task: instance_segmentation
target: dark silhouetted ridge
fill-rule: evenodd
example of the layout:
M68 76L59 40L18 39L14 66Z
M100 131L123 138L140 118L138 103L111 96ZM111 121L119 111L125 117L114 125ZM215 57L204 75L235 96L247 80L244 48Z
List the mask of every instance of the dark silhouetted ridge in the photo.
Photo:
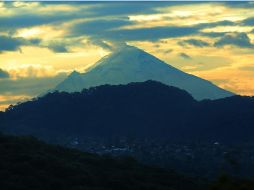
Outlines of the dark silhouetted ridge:
M123 136L131 136L139 138L154 138L182 140L190 141L195 140L214 141L218 140L223 141L245 141L252 140L254 121L254 101L252 97L235 96L217 100L207 100L199 102L195 100L186 92L175 87L171 87L155 81L148 81L144 82L131 83L126 85L104 85L83 90L82 92L71 93L61 92L50 93L40 98L11 107L1 116L3 121L2 129L8 132L18 134L30 134L45 139L56 139L56 137L77 136L81 137L88 136L104 137Z

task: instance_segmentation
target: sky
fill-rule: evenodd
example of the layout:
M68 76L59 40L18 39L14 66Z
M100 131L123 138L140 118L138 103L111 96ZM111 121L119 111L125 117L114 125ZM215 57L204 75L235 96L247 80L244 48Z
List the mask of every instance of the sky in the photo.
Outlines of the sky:
M133 45L154 55L169 64L184 71L208 80L223 88L242 95L254 95L254 2L0 2L0 110L4 110L8 105L35 97L53 88L74 70L84 72L98 60L116 49L123 44Z

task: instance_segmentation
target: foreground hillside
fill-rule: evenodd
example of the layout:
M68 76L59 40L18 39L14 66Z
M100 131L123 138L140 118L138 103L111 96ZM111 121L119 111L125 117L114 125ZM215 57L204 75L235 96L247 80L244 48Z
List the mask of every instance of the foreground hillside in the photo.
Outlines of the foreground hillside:
M110 156L100 156L79 151L46 144L42 143L31 137L11 137L0 135L0 189L7 190L54 190L58 189L67 190L121 190L143 190L147 189L160 190L196 190L200 188L197 185L188 179L171 172L167 172L163 170L141 165L131 158L112 159Z
M254 142L253 138L254 130L254 99L250 97L235 96L217 100L211 100L197 101L185 91L153 81L138 83L131 83L127 85L105 85L84 90L80 93L73 93L57 92L48 94L43 97L11 107L5 112L0 113L0 128L2 132L20 135L32 135L51 143L55 143L70 147L74 147L84 151L101 154L122 155L130 155L147 164L151 164L166 168L171 168L185 174L197 176L214 177L224 171L237 176L254 176Z
M179 141L199 141L244 142L253 141L254 127L254 98L237 96L216 100L207 100L199 102L195 100L187 92L174 87L167 86L161 83L152 81L137 83L131 83L127 85L105 85L74 93L57 92L49 94L41 98L12 107L2 114L2 130L12 133L19 134L31 134L44 139L56 139L64 136L73 137L127 137L169 139Z
M49 145L41 142L32 137L24 137L4 136L0 134L0 189L7 190L54 190L58 189L67 190L137 190L227 190L254 190L254 180L232 178L226 175L221 176L218 180L210 182L192 178L192 179L179 175L173 172L142 165L129 157L124 157L116 159L109 156L99 156L95 154L84 153L73 149L69 149L59 146Z

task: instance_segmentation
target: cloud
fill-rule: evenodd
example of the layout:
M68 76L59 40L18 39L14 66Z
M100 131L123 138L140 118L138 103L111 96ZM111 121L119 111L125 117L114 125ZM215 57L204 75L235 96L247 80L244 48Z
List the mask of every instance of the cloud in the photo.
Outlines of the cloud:
M27 40L27 44L35 45L39 45L41 43L41 39L35 38L33 39Z
M221 20L223 21L212 22L208 23L210 22L198 24L195 26L201 28L199 29L207 28L211 28L219 26L233 26L238 24L236 23L231 21L225 20Z
M254 26L254 17L249 17L251 18L248 18L242 21L241 23L244 25Z
M89 43L93 44L94 45L98 46L104 49L111 51L113 50L113 46L108 43L105 41L99 39L93 38L95 39L91 38L90 38L88 42Z
M189 39L187 40L179 41L178 44L182 46L190 45L198 47L203 47L210 46L210 44L204 41L196 39Z
M38 6L29 8L26 6L15 7L12 3L4 3L5 7L9 10L12 9L16 9L13 15L0 16L0 31L6 31L14 33L17 29L50 24L60 24L76 19L89 18L108 17L116 15L119 17L126 17L130 14L149 14L158 12L157 8L174 5L177 3L167 2L148 2L150 3L136 2L131 3L125 2L63 2L59 2L55 3L51 2L41 2L36 4ZM68 6L71 8L75 7L75 10L65 11L58 11L56 6L60 6L61 5ZM52 7L52 9L45 12L40 11L40 13L33 11L36 10L40 10L44 8L49 8ZM54 11L52 12L48 11Z
M23 40L20 38L14 38L7 36L0 36L0 52L7 51L14 51L19 50L20 46L23 44Z
M250 1L249 2L247 1L227 1L223 2L218 2L216 3L221 3L228 7L237 8L252 8L254 7L254 3Z
M64 74L60 74L58 75L53 77L35 78L23 78L15 80L10 79L4 80L0 80L0 94L3 95L9 95L16 96L20 95L35 96L45 92L51 88L55 87L58 83L65 79L66 75Z
M3 95L5 96L0 95L0 111L5 109L2 108L7 108L9 105L18 103L19 102L26 101L31 98L32 98L32 97L25 95L19 95L17 96L13 95L15 96L11 95Z
M1 69L0 70L0 79L7 78L11 77L10 76L8 72Z
M28 64L22 65L21 63L21 65L14 67L8 70L8 71L11 76L11 78L17 79L24 78L36 78L51 77L56 75L57 73L55 69L50 65L32 64Z
M214 58L213 60L212 56L206 56L206 59L203 60L205 60L210 58L213 61L207 62L208 61L203 62L203 61L200 62L196 59L192 61L194 62L189 62L189 64L186 64L181 67L184 71L193 73L191 72L206 71L204 72L210 71L227 66L229 64L227 60L222 61L222 60ZM219 61L216 61L217 60Z
M169 38L185 36L190 35L195 33L199 30L194 27L183 27L173 26L157 27L149 28L127 29L118 29L118 27L124 26L132 24L132 21L122 20L100 20L98 21L94 21L86 23L79 24L73 27L72 31L72 35L89 35L101 39L129 41L147 40L151 41L158 40L162 38Z
M5 80L0 80L0 110L4 110L6 108L11 104L15 104L37 96L42 94L48 91L50 88L54 88L57 84L66 78L66 74L60 74L54 77L34 78L24 78L16 80L7 79Z
M21 46L30 46L45 47L57 53L65 53L69 52L69 50L66 43L59 41L52 41L47 45L45 45L43 44L41 39L27 39L19 37L15 38L17 37L6 36L2 35L1 37L0 35L0 54L1 52L10 51L20 51L21 53Z
M253 71L254 73L254 66L244 66L239 68L240 70L249 71Z
M119 38L120 39L128 41L129 40L130 41L143 40L156 41L163 38L170 38L186 36L197 33L198 31L199 30L195 27L189 27L169 26L164 26L166 27L162 27L146 28L134 29L118 30L114 32L112 36L110 35L108 36L114 37L114 36Z
M216 22L207 23L203 23L190 26L177 26L171 25L167 26L147 27L143 27L127 29L122 27L131 26L135 26L136 22L131 20L127 17L120 17L117 19L107 19L93 20L79 23L75 24L71 28L69 32L69 36L73 37L74 36L80 36L85 35L95 39L95 41L101 40L101 41L105 40L114 41L118 40L121 41L156 41L165 38L172 38L192 35L194 34L205 35L210 37L214 37L223 36L223 33L211 33L199 32L205 28L210 28L218 26L228 26L237 25L234 22L225 20ZM209 46L209 44L205 42L193 39L183 43L193 45L199 47ZM105 45L104 43L100 45Z
M172 50L174 49L170 49L162 51L165 53L163 54L169 54L174 51Z
M69 52L69 50L66 46L66 44L59 42L51 42L47 47L51 50L56 53L65 53Z
M192 59L191 56L187 55L189 54L184 53L180 53L179 56L184 59Z
M215 47L222 47L226 45L232 45L244 48L252 48L253 46L253 44L251 44L251 40L250 39L246 33L227 33L217 41L214 44Z
M40 41L39 39L35 39L27 40L23 38L17 38L9 36L0 35L0 53L6 51L17 51L17 50L21 51L20 47L22 46L33 45L37 45L41 42Z
M42 25L65 22L72 19L78 18L82 18L82 16L74 13L57 14L47 15L42 15L34 13L28 13L26 14L20 14L9 16L1 16L0 19L0 23L1 23L0 27L0 31L7 31L13 33L18 29Z
M112 2L98 2L100 3L91 2L96 5L98 6L91 7L90 11L92 16L111 16L118 15L124 16L122 15L139 14L151 14L160 12L159 8L161 8L178 5L185 4L193 4L193 2L145 2L147 3L135 1L137 2L114 2L110 1Z
M122 19L112 19L114 20L105 19L95 20L83 22L77 24L72 27L71 30L72 35L82 35L84 34L88 35L92 35L103 36L105 32L112 32L113 29L117 29L119 27L133 24L134 23L127 19L129 18L126 18Z
M116 16L121 17L126 17L131 14L149 14L156 13L160 12L158 8L169 6L177 5L183 3L171 2L151 2L147 3L139 2L78 2L36 2L32 3L28 2L22 2L23 5L18 7L11 2L6 2L2 5L10 12L13 14L5 15L0 15L0 31L4 31L15 32L19 28L24 28L43 25L54 24L59 24L70 21L75 19L90 18L100 18ZM61 9L61 5L65 7ZM33 4L36 6L29 6Z
M204 36L212 38L224 37L226 33L227 35L227 32L200 32L199 34L202 36Z
M134 6L132 3L120 2L109 2L106 4L99 4L102 6L99 6L92 8L94 16L117 15L123 15L137 13L144 13L148 12L150 13L155 12L155 8L159 6L159 7L163 6L158 3L146 3L136 2Z
M18 29L44 25L53 25L62 26L62 30L69 30L69 33L64 36L65 38L78 37L84 36L89 38L90 42L106 49L111 49L110 45L104 41L114 42L119 41L125 42L128 41L156 41L160 39L186 36L195 34L200 35L205 35L209 36L216 35L216 37L223 35L223 34L216 33L202 34L201 30L205 28L212 28L218 26L230 26L238 24L231 21L225 20L214 22L207 22L185 26L177 26L171 25L146 28L145 24L142 28L123 29L127 26L134 26L137 22L129 19L130 16L137 15L147 16L146 15L166 13L162 11L162 8L178 5L186 6L186 2L148 2L150 3L137 2L67 2L57 3L51 2L40 2L34 9L23 9L28 11L24 13L22 11L24 6L17 8L11 3L7 5L18 10L14 15L0 16L0 30L15 33ZM57 53L65 52L69 52L68 46L61 44L49 43L48 48ZM185 42L194 45L192 46L203 47L207 45L207 44L195 41L189 42ZM71 9L64 11L54 10L55 6L61 6L68 7ZM51 6L52 12L37 12L34 10L49 9ZM196 4L196 2L188 2L189 5ZM86 19L86 21L81 21L81 22L75 19ZM36 44L40 47L40 42ZM19 46L15 46L17 51ZM70 23L71 26L65 25Z
M87 22L83 22L75 24L71 27L69 33L66 37L72 37L89 36L89 41L95 45L97 45L105 49L112 50L112 44L119 46L119 44L124 44L128 41L157 41L164 38L171 38L191 35L198 32L199 28L195 27L191 27L185 26L187 27L175 26L165 26L149 28L145 28L123 29L122 27L134 25L136 21L132 21L127 18L123 18L121 19L115 19L111 20L107 19L93 20Z

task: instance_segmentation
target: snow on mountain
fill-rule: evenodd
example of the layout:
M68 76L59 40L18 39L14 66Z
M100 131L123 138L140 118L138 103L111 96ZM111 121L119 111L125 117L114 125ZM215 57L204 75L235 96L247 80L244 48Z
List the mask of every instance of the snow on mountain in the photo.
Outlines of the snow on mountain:
M54 90L72 92L81 91L82 89L105 84L126 84L132 82L141 82L151 80L159 81L165 84L177 87L185 90L191 94L196 100L209 99L215 99L227 97L233 95L233 93L220 88L208 81L181 71L164 62L152 55L142 50L132 46L125 46L100 60L85 73L72 72L64 81L57 85Z

